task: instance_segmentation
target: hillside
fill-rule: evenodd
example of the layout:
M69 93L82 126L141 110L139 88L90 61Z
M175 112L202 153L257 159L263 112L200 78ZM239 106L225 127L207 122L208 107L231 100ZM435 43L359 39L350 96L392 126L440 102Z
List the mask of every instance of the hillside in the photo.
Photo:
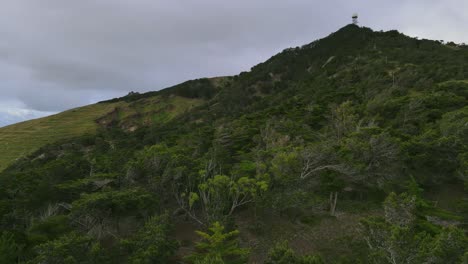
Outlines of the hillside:
M468 215L468 46L411 38L396 31L379 32L349 24L327 37L299 47L287 49L248 71L232 77L193 80L161 91L116 98L91 106L103 110L83 122L99 128L90 135L76 134L37 149L31 155L15 162L0 174L0 249L12 259L34 263L241 263L461 263L468 260L466 231Z
M4 169L18 158L25 156L45 145L63 139L82 135L88 133L93 133L97 130L97 125L94 120L114 110L117 104L103 105L94 105L70 110L57 115L24 122L0 128L0 171Z
M191 90L196 88L199 83L208 84L213 83L213 89L223 84L222 78L203 79L190 82L171 88L175 91L169 94L166 90L144 94L132 93L122 98L69 110L55 115L24 122L0 128L0 172L19 158L27 156L40 148L48 144L85 135L94 135L99 127L105 127L116 121L123 130L132 130L143 125L148 125L154 122L166 122L200 104L210 94L190 94Z

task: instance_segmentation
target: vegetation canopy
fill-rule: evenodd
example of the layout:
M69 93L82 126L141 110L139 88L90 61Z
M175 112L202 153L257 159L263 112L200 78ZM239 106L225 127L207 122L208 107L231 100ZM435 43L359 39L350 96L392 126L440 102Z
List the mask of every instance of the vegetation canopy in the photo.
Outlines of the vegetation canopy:
M287 49L251 69L236 76L193 80L156 92L136 93L61 113L57 115L0 128L0 263L270 263L315 263L467 263L468 167L468 46L408 37L396 31L378 32L351 24L326 37L300 47Z

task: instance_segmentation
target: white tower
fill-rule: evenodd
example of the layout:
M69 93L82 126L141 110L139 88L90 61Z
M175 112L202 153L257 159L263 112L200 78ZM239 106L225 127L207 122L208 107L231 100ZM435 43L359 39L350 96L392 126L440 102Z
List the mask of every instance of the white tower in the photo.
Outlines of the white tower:
M355 25L359 24L358 23L358 14L356 13L355 12L352 16L352 23Z

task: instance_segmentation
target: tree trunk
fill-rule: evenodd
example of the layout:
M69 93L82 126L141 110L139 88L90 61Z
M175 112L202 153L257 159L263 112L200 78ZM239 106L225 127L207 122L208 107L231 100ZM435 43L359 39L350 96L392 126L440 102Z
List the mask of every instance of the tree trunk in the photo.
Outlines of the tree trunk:
M329 204L330 206L330 214L331 216L335 216L336 207L338 195L338 192L334 191L336 192L330 192Z

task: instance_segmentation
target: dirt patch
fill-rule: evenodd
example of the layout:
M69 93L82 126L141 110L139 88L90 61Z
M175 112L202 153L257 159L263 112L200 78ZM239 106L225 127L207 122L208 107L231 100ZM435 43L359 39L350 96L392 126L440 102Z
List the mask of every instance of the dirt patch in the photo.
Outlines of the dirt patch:
M174 237L180 242L180 246L176 254L180 259L191 254L195 249L195 243L199 241L199 236L194 232L201 229L198 225L188 222L176 222L175 225L175 232Z
M267 256L270 249L276 243L284 240L289 241L290 246L300 255L321 253L327 260L331 260L337 256L351 252L353 250L347 241L351 241L358 237L360 222L362 218L378 214L378 212L360 213L350 213L338 212L336 217L328 216L326 211L319 215L313 215L317 219L311 224L307 224L303 223L299 220L290 220L282 217L272 216L255 222L252 214L248 212L244 212L236 217L236 223L241 233L241 236L244 246L248 246L252 249L252 253L248 263L263 263Z

